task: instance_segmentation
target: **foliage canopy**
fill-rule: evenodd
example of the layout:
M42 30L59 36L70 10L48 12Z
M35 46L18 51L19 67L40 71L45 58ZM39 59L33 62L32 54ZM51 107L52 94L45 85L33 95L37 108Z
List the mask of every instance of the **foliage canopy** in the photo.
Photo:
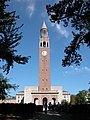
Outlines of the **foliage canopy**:
M82 62L82 58L81 56L78 52L78 49L79 51L81 46L86 44L88 48L89 47L90 49L90 38L89 40L90 36L90 0L61 0L63 1L59 1L59 2L54 4L53 6L49 5L46 6L47 12L50 18L50 21L53 22L57 22L59 24L61 21L66 28L69 24L70 24L72 28L76 29L73 31L72 32L73 36L73 40L71 41L70 45L66 47L64 52L65 52L66 55L65 56L63 60L62 59L62 64L65 68L65 66L69 66L73 63L77 65L80 65L81 60Z
M19 29L23 26L23 24L19 26L16 25L16 22L18 18L19 20L19 16L16 16L16 12L15 11L9 12L8 12L6 8L10 5L6 4L9 3L7 2L11 0L0 0L0 62L4 62L5 64L0 67L4 70L2 71L9 73L10 67L14 68L13 67L14 62L18 63L19 64L26 64L28 61L29 57L24 57L20 55L16 55L17 50L15 49L17 45L18 46L19 45L19 41L20 41L22 37L22 33L18 31L20 30Z
M87 100L86 102L87 91L85 90L81 90L83 91L78 91L80 92L76 95L75 100L75 104L86 104Z
M8 83L8 79L7 78L3 78L5 77L0 73L0 99L4 100L4 99L8 97L8 96L10 89L12 89L16 90L17 87L19 87L14 84L12 84Z

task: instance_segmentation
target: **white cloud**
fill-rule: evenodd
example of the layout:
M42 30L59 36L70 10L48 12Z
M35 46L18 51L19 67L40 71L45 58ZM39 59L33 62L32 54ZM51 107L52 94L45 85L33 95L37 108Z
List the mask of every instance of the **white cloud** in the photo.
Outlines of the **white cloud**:
M29 16L31 17L33 14L35 10L35 0L15 0L18 2L24 2L25 5L26 3L26 10Z
M36 1L34 0L27 0L27 12L31 18L34 13L35 9L35 5Z
M90 72L90 68L86 66L84 67L75 67L74 70L77 71L83 71Z
M15 0L18 2L24 2L26 0Z
M90 68L86 66L81 68L83 69L81 70L84 70L88 72L90 72Z
M30 4L27 6L27 10L30 17L33 15L35 9L35 5L34 4Z
M77 67L73 69L76 71L81 71L81 69Z
M15 0L18 2L30 2L34 0L32 0Z
M58 33L62 35L67 38L68 38L69 34L69 33L61 24L55 23L50 22L52 27L55 27Z
M67 72L69 71L65 71L65 74L69 73Z
M76 72L90 72L90 68L86 66L84 67L76 67L70 66L71 69L66 69L68 70L64 71L64 75L67 74L72 74Z
M60 24L56 24L57 31L62 35L63 35L67 38L69 35L69 33L65 30L67 29L62 28Z
M74 68L72 65L69 67L73 69Z

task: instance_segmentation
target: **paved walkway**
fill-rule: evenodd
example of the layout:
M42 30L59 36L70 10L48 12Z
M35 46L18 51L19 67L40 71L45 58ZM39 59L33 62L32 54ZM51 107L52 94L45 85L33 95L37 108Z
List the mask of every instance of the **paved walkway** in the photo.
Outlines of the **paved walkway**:
M37 115L32 119L29 120L72 120L72 119L68 117L71 117L63 114L62 115L54 112L49 112L45 113L43 112L39 112L41 113L37 113Z
M36 114L36 116L32 119L27 119L30 120L90 120L90 115L88 114L83 113L79 114L81 113L77 114L79 113L75 114L71 114L65 113L59 114L54 112L50 112L48 111L46 115L45 112L41 112Z
M64 114L66 113L59 114L55 112L51 112L53 111L49 112L49 110L46 115L45 112L43 112L35 113L35 114L32 119L30 119L28 116L28 118L24 116L23 117L21 116L16 116L8 115L10 116L6 115L8 116L2 116L1 114L0 119L0 120L90 120L90 115L88 114L83 114L85 113L81 114L83 113L79 114L78 113L76 114Z

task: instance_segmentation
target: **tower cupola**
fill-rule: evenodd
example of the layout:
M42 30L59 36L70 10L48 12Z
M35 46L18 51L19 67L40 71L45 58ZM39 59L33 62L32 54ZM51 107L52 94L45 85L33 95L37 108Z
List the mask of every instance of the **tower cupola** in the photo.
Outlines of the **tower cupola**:
M48 30L46 25L44 21L41 29L40 32L40 37L43 38L48 38Z
M42 29L47 29L47 27L45 23L46 22L43 22Z

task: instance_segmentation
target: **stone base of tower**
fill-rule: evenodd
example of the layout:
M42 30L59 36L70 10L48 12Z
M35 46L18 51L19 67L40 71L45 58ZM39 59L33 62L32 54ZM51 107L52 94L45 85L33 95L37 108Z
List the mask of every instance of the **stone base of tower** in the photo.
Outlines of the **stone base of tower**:
M18 92L16 95L16 103L22 103L20 102L25 103L35 103L37 105L43 105L44 104L44 100L48 101L47 102L47 105L50 101L52 104L56 103L57 105L58 101L60 104L62 101L63 100L67 100L65 101L70 102L70 95L67 91L63 91L62 88L62 86L51 86L51 90L49 91L38 91L38 86L25 86L24 89L24 91Z
M44 99L48 100L47 101L47 103L52 102L52 104L55 100L56 103L60 102L61 103L63 97L61 96L63 95L62 92L62 87L60 86L51 86L51 90L49 91L38 91L38 87L36 87L26 86L24 89L24 103L31 103L29 102L36 103L38 105L43 105Z
M19 101L19 104L21 100L23 97L24 102L23 100L23 103L35 103L37 105L43 105L45 100L46 102L47 100L47 105L50 101L52 104L56 103L57 105L58 101L60 104L62 100L68 100L66 101L70 102L70 94L67 92L62 90L62 86L51 86L51 90L49 91L38 91L38 86L26 86L25 85L24 90L21 95L20 91L18 94L17 92L16 99L17 104ZM22 97L19 96L22 95Z

